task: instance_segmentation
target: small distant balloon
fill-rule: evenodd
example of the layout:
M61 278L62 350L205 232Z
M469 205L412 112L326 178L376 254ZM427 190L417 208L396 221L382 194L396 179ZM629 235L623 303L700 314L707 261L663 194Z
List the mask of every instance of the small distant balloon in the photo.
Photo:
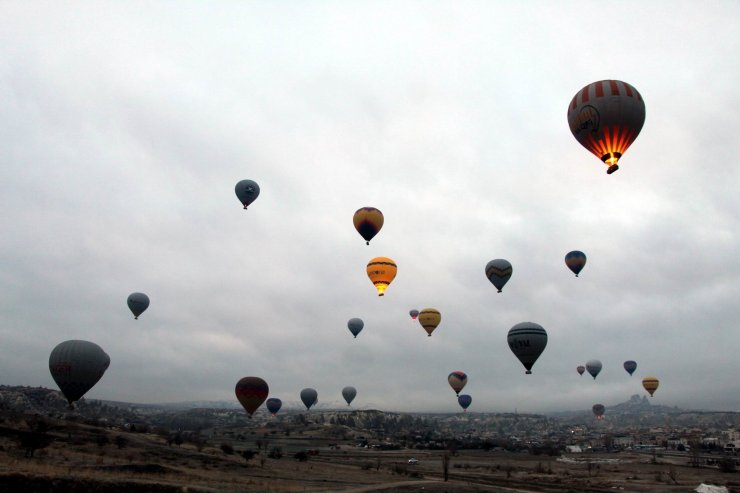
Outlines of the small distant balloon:
M367 265L367 274L369 278L374 285L378 293L378 296L384 296L385 291L389 285L394 279L397 273L397 265L392 259L385 257L377 257L370 260Z
M348 322L348 328L355 338L356 338L359 333L364 327L364 321L359 318L351 318Z
M631 375L629 376L633 375L633 374L637 367L637 363L632 360L628 360L623 363L623 365L624 369Z
M601 420L604 418L605 408L606 407L602 404L594 404L592 407L592 411L597 420Z
M259 377L250 376L241 378L237 383L235 387L235 394L237 399L244 408L250 417L251 417L266 399L269 393L269 388L265 380Z
M496 287L499 293L501 293L504 286L512 276L512 266L506 259L495 259L488 262L485 268L485 273L490 282Z
M258 184L252 180L246 179L238 182L235 187L235 193L242 204L244 209L247 209L250 204L256 200L260 193L260 188Z
M278 413L282 406L282 401L278 398L269 398L266 402L266 407L270 413L274 416Z
M419 314L419 310L415 309L411 309L413 310L410 310L409 314L412 320L416 320Z
M507 338L510 349L520 361L526 369L526 374L532 374L531 368L544 350L547 344L547 334L545 330L541 325L531 322L522 322L514 326L509 330Z
M307 410L308 410L317 403L318 399L318 394L316 390L312 388L304 388L300 393L300 398L304 405L305 405Z
M356 396L357 392L356 388L351 386L347 386L342 389L342 395L345 400L346 401L348 406L349 406Z
M467 376L464 372L460 371L452 371L448 376L448 383L455 392L457 396L459 393L465 386L467 382Z
M579 374L580 375L582 376L586 369L585 366L579 365L576 369Z
M433 331L437 328L441 321L441 313L437 310L433 308L423 308L419 313L418 318L419 322L428 334L428 336L431 336Z
M587 260L585 254L580 251L574 250L565 255L565 262L567 266L575 275L577 277L585 265Z
M460 394L462 395L458 395L458 403L463 409L465 413L467 409L471 404L472 402L472 398L470 395L464 394Z
M595 379L602 369L602 363L598 360L589 360L586 364L586 369L591 376Z
M99 345L92 342L81 340L67 340L57 345L51 352L49 358L49 370L54 380L71 407L73 402L78 400L100 380L110 364L110 358Z
M644 388L652 397L654 393L657 389L659 385L659 381L656 377L650 376L644 378L642 382Z
M147 309L150 303L149 297L145 293L135 292L129 295L127 299L127 304L129 308L134 315L136 319Z
M366 244L369 245L369 241L379 232L383 225L384 221L384 217L381 211L373 207L362 207L355 212L353 216L353 223L355 228L362 237L366 240Z

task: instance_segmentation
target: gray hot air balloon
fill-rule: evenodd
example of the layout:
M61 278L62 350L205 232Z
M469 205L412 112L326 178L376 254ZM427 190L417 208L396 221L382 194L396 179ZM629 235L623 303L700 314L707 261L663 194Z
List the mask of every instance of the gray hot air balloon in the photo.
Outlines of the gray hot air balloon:
M304 388L300 393L300 397L302 401L308 410L309 409L318 402L318 394L316 390L312 388Z
M602 369L602 363L598 360L589 360L586 364L586 369L591 376L595 379L596 377Z
M68 340L57 345L52 351L49 358L49 369L54 380L72 407L72 403L78 400L100 380L110 363L110 358L97 344L82 340Z
M499 293L501 293L504 286L512 276L512 266L506 259L496 259L489 261L485 268L485 273L490 282L497 288Z
M354 398L356 397L357 392L355 388L351 386L347 386L342 389L342 394L344 398L348 405L349 406Z
M545 348L547 343L547 334L544 328L538 324L530 322L522 322L512 327L508 333L508 343L512 351L521 362L526 369L526 374L532 374L531 369L534 364Z
M260 188L258 184L252 180L246 179L238 182L235 187L235 192L242 205L245 210L250 204L256 200L260 193Z
M129 308L134 315L136 320L148 307L150 302L149 298L146 294L138 292L134 292L129 295L127 299L127 304Z
M353 335L355 339L364 326L364 322L359 318L351 318L348 322L348 327L350 331Z

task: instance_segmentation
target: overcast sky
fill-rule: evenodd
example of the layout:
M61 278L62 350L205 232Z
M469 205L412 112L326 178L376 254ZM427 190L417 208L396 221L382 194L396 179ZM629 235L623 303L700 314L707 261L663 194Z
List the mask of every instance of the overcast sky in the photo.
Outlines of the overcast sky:
M0 384L56 387L47 367L52 347L68 338L95 341L111 356L110 369L86 397L139 402L234 399L234 384L245 375L266 379L272 396L291 404L304 386L316 388L322 405L342 403L341 388L351 384L359 390L353 406L394 411L459 411L446 377L454 369L467 372L473 411L539 412L616 404L641 393L644 375L661 379L653 403L692 408L740 411L740 170L738 158L740 50L739 2L372 1L196 2L0 2L0 225ZM573 138L566 120L567 105L582 86L601 79L622 79L641 91L647 116L641 133L613 174ZM528 376L507 345L507 330L523 320L541 324L549 334L548 346ZM399 273L383 298L377 296L364 268L376 255L393 258ZM386 224L368 247L352 225L353 212L364 205L382 210ZM483 274L487 261L502 257L513 263L513 276L500 295ZM443 320L431 338L407 314L411 308L437 307ZM244 212L233 191L242 178L258 181L262 195ZM129 292L147 292L152 305L136 322L125 304ZM589 261L578 279L563 264L566 252L584 250ZM575 368L590 359L601 359L605 368L595 381ZM364 319L365 328L355 340L345 325L352 316ZM621 366L629 358L639 363L631 378Z

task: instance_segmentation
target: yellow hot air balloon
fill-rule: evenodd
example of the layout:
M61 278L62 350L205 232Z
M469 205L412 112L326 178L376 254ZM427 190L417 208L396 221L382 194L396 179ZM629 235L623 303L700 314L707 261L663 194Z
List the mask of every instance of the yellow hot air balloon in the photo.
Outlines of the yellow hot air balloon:
M369 241L379 232L383 225L384 221L384 217L381 211L373 207L364 207L359 209L354 213L353 220L354 227L362 237L366 240L366 244L369 245Z
M376 287L379 296L383 296L386 289L396 276L397 270L397 265L392 259L385 257L377 257L370 260L367 265L367 275Z
M644 378L642 382L644 388L652 397L654 393L657 389L659 385L659 380L655 377L650 376Z
M425 329L430 337L433 331L434 331L441 321L441 313L437 310L433 308L425 308L419 312L418 319L423 328Z

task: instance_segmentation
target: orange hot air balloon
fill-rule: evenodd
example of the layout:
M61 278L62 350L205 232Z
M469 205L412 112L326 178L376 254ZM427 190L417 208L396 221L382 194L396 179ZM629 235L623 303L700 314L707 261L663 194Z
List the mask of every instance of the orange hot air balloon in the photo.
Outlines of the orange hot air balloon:
M359 209L354 213L353 220L354 227L362 237L366 240L366 244L369 245L369 241L379 232L383 225L384 221L384 217L381 211L373 207L364 207Z
M429 338L441 321L441 313L437 310L433 308L425 308L419 312L418 318L419 322L428 334Z
M650 376L644 378L642 382L644 388L652 397L654 393L657 389L659 385L659 380L655 377Z
M367 274L368 276L375 286L378 292L378 296L383 296L386 289L396 276L397 272L397 265L392 259L385 257L376 257L369 261L367 265Z
M567 117L571 132L581 145L599 158L608 166L607 174L611 174L619 168L617 164L619 160L637 137L645 121L645 104L639 92L632 85L616 80L602 80L590 84L582 88L573 98L568 108Z

